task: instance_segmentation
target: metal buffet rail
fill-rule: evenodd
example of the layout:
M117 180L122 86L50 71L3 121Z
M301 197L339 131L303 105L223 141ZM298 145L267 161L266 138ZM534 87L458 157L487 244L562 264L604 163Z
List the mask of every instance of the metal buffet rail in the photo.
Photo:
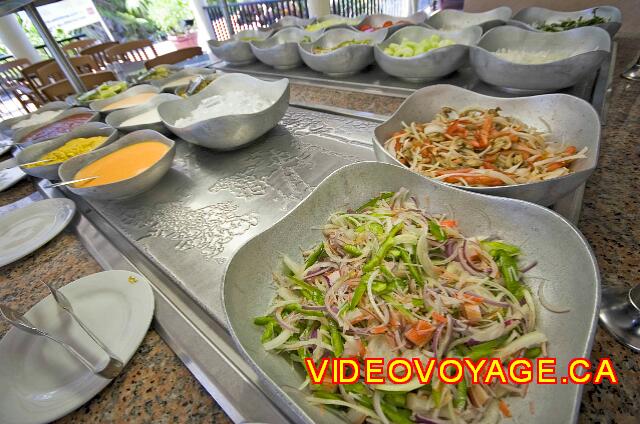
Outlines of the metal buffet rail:
M72 225L88 250L105 269L126 269L142 273L150 279L156 293L155 328L234 422L260 422L277 423L292 422L296 419L270 392L236 350L227 329L222 307L221 286L227 264L236 250L250 238L267 228L299 203L331 172L348 163L365 160L375 160L371 145L373 128L385 117L327 107L312 108L291 106L281 123L261 139L247 148L231 152L215 152L184 142L179 142L173 167L157 187L132 200L113 202L92 201L74 196L68 191L45 188L46 181L39 182L39 191L47 197L66 196L76 201L79 211ZM611 74L611 59L593 79L574 93L590 101L603 116ZM582 200L582 188L555 207L560 212L576 223ZM407 95L410 89L393 89L377 86L355 88L362 91L378 90L378 94ZM355 89L343 81L328 86Z

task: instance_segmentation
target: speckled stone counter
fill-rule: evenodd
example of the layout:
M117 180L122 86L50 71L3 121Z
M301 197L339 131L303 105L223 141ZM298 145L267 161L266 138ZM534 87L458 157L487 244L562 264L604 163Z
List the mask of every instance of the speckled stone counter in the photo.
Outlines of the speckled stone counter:
M590 242L597 256L604 284L629 288L639 282L640 256L640 150L637 143L640 130L640 83L623 80L618 75L633 59L640 45L640 39L621 39L619 46L618 58L598 168L587 184L584 207L579 227ZM123 373L95 398L76 411L61 419L59 423L110 423L114 422L147 423L207 422L226 423L230 420L152 328ZM83 276L100 271L99 266L72 233L65 231L38 251L17 262L0 269L0 302L9 302L24 311L47 294L37 279L45 279L58 287ZM620 385L585 386L579 424L596 423L636 424L640 421L640 356L619 344L604 330L599 328L591 358L611 357L620 378ZM321 104L382 114L391 114L403 100L393 97L377 96L294 85L291 90L293 103ZM29 179L0 194L0 214L40 199ZM7 324L0 322L0 338L8 329Z

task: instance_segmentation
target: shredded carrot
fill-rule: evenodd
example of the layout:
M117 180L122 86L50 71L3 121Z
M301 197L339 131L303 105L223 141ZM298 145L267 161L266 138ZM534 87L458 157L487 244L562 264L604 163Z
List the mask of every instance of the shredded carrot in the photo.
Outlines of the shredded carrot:
M442 315L437 312L433 311L432 310L431 317L437 321L442 323L446 323L447 321L447 319Z
M565 166L565 162L563 161L559 161L561 162L555 162L547 166L546 170L549 172L556 170Z
M369 331L373 334L382 334L386 332L387 332L388 328L384 325L379 325L381 326L374 327Z
M499 186L504 185L504 182L500 179L493 177L482 175L472 176L455 176L444 178L443 181L451 183L456 183L461 179L465 181L468 185L472 185L495 186Z
M507 405L505 401L501 399L499 402L499 408L503 415L508 418L512 416L511 412Z
M422 320L419 320L409 329L404 333L405 337L415 345L418 346L422 346L429 342L431 339L435 330L433 326L426 321Z
M454 228L458 226L458 222L455 220L444 220L440 221L440 227Z
M565 149L565 153L569 155L573 155L577 153L577 148L574 146L570 146Z

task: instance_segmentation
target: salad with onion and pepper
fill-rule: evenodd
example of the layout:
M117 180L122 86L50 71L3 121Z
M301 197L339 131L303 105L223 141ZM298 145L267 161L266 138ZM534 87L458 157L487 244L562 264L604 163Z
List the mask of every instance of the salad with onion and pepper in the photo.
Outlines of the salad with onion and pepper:
M504 362L516 357L534 358L546 352L546 336L536 329L536 309L531 293L523 281L523 274L534 265L521 266L521 248L501 240L465 236L459 231L457 222L443 215L431 214L419 207L417 199L403 188L396 192L384 192L357 208L333 213L322 228L323 241L303 253L303 262L284 256L285 273L273 273L278 294L265 315L254 319L254 323L263 327L262 342L265 350L287 355L293 362L302 364L309 356L316 364L322 357L379 358L420 358L425 362L430 358L501 358ZM405 384L366 385L362 380L350 385L333 385L328 380L319 385L310 385L308 400L343 413L350 423L467 423L481 420L498 421L500 413L510 415L503 397L526 394L526 387L508 384L472 385L468 374L458 385L445 384L434 374L430 384L422 385L415 379Z

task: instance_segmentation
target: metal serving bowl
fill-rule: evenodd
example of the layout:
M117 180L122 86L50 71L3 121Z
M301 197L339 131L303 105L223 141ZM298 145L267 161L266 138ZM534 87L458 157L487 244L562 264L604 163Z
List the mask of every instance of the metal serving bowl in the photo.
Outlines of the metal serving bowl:
M559 315L541 307L537 308L537 328L547 336L549 356L557 357L558 369L565 369L571 359L588 355L591 349L597 324L597 313L600 297L600 278L596 260L586 240L575 227L553 211L522 201L480 195L430 181L399 167L371 162L361 162L338 169L326 179L297 207L273 226L253 238L237 251L227 267L223 287L223 302L226 321L239 350L253 367L284 411L297 423L346 423L344 415L338 415L325 408L314 406L304 399L310 394L308 390L298 390L307 375L301 366L292 367L290 359L284 355L265 351L260 340L263 329L253 323L253 318L265 315L276 293L272 273L282 269L282 255L300 258L300 247L314 246L323 238L319 229L333 212L360 205L384 191L396 191L404 186L432 213L454 214L462 233L469 237L498 237L521 247L525 261L537 260L538 266L530 273L547 281L544 292L552 304L565 306L570 312ZM525 421L531 417L530 402L536 404L536 422L572 423L577 421L581 390L581 385L541 385L531 384L526 398L505 398L516 421ZM531 290L534 302L538 303L537 289L541 280L524 278Z
M318 23L322 23L331 20L341 20L344 22L333 24L330 26L325 28L321 28L321 30L325 30L341 28L354 29L362 23L367 16L363 14L353 18L347 18L343 16L335 14L328 14L315 19L309 24L305 28L306 30L309 25L312 25Z
M128 107L110 110L103 110L107 107L112 104L121 100L136 96L136 95L146 93L160 93L161 89L155 86L148 84L142 84L128 89L121 93L107 99L92 101L89 106L93 110L105 114L111 113L117 110L127 109ZM129 106L128 108L134 107L136 106Z
M480 79L492 85L516 91L531 92L550 92L574 85L596 70L609 55L611 42L608 33L601 28L589 27L579 28L558 33L536 32L512 26L505 26L492 29L483 36L477 46L470 48L470 64ZM521 64L508 61L492 53L502 48L528 52L545 51L566 53L568 57L561 60L540 64Z
M478 25L482 27L485 32L494 27L504 25L512 16L512 9L506 6L502 6L488 11L477 13L465 12L452 9L444 9L436 13L426 20L427 25L437 29L450 30L455 30L470 26Z
M274 30L279 30L290 27L298 27L302 28L310 24L312 20L308 19L301 18L294 16L284 16L270 27Z
M434 85L420 89L410 95L395 113L387 121L375 128L373 147L378 161L403 166L399 161L384 148L384 143L397 131L403 128L402 122L409 124L413 122L423 123L431 121L442 107L448 106L459 110L469 107L493 108L500 107L504 116L512 116L533 127L546 128L547 123L550 128L548 141L558 141L573 145L579 150L588 146L587 158L577 160L571 164L572 174L543 181L523 184L494 187L463 187L464 189L480 193L529 201L545 206L550 206L583 184L595 169L597 161L600 141L600 121L597 113L590 104L574 96L562 94L548 94L528 97L506 98L486 96L452 85Z
M216 71L208 68L198 67L193 67L191 68L186 68L166 78L150 82L150 85L160 88L161 91L166 92L171 92L180 87L188 85L188 82L175 85L176 82L187 77L191 77L194 79L201 75L211 75L216 73Z
M467 62L469 46L477 44L482 35L482 29L478 26L467 27L459 31L447 31L435 30L420 26L408 26L397 31L390 37L374 47L374 54L376 62L385 72L396 77L413 82L429 81L443 77L457 70ZM399 44L404 39L417 42L437 34L443 39L454 40L456 44L436 49L411 57L395 57L385 53L384 49L393 43Z
M427 18L427 14L421 11L407 17L401 17L384 14L375 14L367 16L358 26L356 29L360 30L360 27L367 25L376 28L382 28L382 26L385 22L389 21L393 22L393 25L386 27L389 36L398 30L409 25L416 25L423 24Z
M262 80L244 74L232 73L223 75L214 81L199 93L188 98L164 103L157 108L164 124L177 136L191 143L217 150L230 150L237 149L255 140L275 126L284 115L288 107L289 97L289 79L283 79L271 82ZM191 114L200 104L203 99L230 92L258 93L270 101L271 106L260 112L249 114L228 115L206 119L185 127L178 127L174 125L177 120Z
M141 105L112 112L107 115L105 122L112 127L127 133L144 129L153 130L163 134L169 134L169 131L162 121L141 125L127 126L122 126L123 123L130 118L137 116L152 109L156 108L161 104L165 102L182 99L178 96L170 93L162 93L155 96L145 103Z
M558 22L569 19L572 20L581 17L588 19L593 16L593 11L597 9L597 16L610 19L604 24L593 25L607 30L612 38L622 26L622 14L618 8L611 6L599 6L578 11L566 12L556 11L540 7L532 7L524 8L514 15L509 24L519 26L523 28L535 31L539 31L536 25L548 22Z
M32 144L37 144L46 140L37 141L36 143L26 143L22 141L30 134L38 129L73 115L89 113L92 115L87 122L98 121L100 114L90 109L83 107L74 107L66 110L53 119L45 123L18 130L13 135L13 140L22 147Z
M223 41L213 40L208 40L208 45L215 56L233 65L245 65L253 62L257 59L251 51L250 42L256 40L244 41L242 39L251 38L265 39L271 35L273 30L264 31L254 30L245 30L233 35L231 39Z
M169 149L161 159L143 172L126 180L94 187L76 188L72 184L65 187L73 193L85 197L98 200L109 200L130 198L150 189L162 178L171 167L175 152L175 142L156 131L148 130L140 130L126 135L108 146L92 152L72 158L61 165L59 169L59 179L64 182L73 180L77 172L89 164L111 153L124 147L145 141L158 141L168 145Z
M316 42L306 43L300 43L298 47L301 57L305 64L314 70L331 76L340 77L356 74L374 62L373 46L383 41L387 33L386 29L379 30L369 33L343 28L327 30ZM313 54L314 47L332 48L348 40L371 40L370 44L366 45L362 44L345 46L327 53Z
M18 123L42 112L48 111L59 110L64 110L68 109L72 106L66 102L60 101L55 101L46 104L36 110L36 111L20 116L4 120L0 122L0 133L10 138L12 137L15 131L38 127L41 124L33 125L27 127L21 128L17 130L12 129L12 126L18 124Z
M251 49L254 55L262 62L277 69L290 69L300 66L302 62L298 48L298 43L302 41L305 37L309 37L311 42L315 41L323 32L322 30L314 32L309 32L297 27L289 27L279 31L268 38L264 40L251 42Z
M58 171L61 164L60 163L48 165L46 164L31 168L26 168L21 165L39 160L42 156L52 151L57 149L73 139L101 136L108 138L98 145L94 150L104 147L116 140L118 134L116 130L106 124L99 122L90 122L74 129L70 132L60 137L29 146L19 152L16 158L17 163L26 174L36 177L51 180L58 180L59 176Z

